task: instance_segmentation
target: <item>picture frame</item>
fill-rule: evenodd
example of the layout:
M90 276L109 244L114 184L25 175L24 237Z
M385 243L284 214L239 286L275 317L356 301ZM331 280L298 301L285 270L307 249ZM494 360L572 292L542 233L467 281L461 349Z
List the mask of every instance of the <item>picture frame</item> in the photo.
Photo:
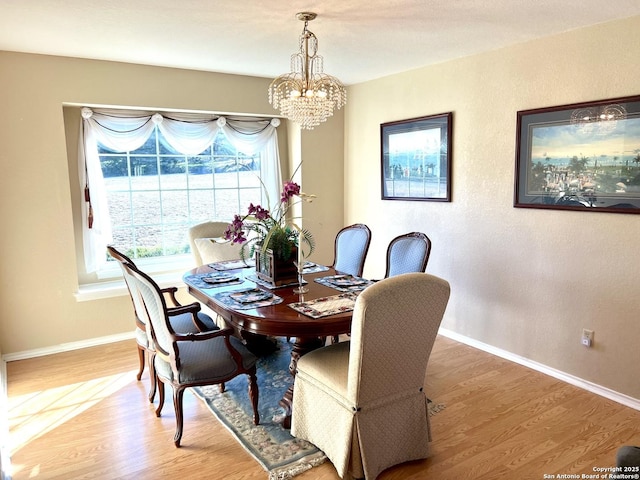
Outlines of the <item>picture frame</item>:
M381 124L381 191L383 200L434 201L443 202L451 202L451 194L452 112L438 114Z
M640 95L522 111L517 112L517 128L514 207L622 213L640 213Z

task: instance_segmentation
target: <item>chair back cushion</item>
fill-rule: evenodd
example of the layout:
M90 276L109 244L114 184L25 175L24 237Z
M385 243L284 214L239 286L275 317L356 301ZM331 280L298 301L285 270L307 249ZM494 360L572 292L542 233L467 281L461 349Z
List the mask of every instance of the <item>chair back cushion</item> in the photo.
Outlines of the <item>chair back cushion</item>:
M206 263L213 263L210 261L204 261L202 254L195 239L223 238L225 230L228 226L227 222L208 221L203 223L192 226L189 230L188 233L190 243L191 251L197 266L203 265ZM239 254L234 258L238 258Z
M144 312L144 307L141 299L136 289L137 287L129 272L123 266L127 264L135 267L134 262L127 256L119 251L115 247L111 246L107 246L108 253L117 261L122 271L124 280L130 295L133 304L135 316L140 329L144 328L146 331L146 315Z
M387 254L387 270L384 278L412 272L424 272L428 261L431 247L431 243L429 239L425 234L418 232L413 232L396 237L390 242Z
M142 305L142 311L139 313L145 315L147 320L147 325L151 327L151 336L154 346L158 348L164 355L174 356L172 332L167 314L167 309L165 301L160 289L154 281L147 275L131 265L123 264L123 268L128 274L135 285L135 289L139 295Z
M120 263L120 265L125 283L126 284L134 307L134 311L136 318L140 323L146 327L147 322L146 315L142 301L137 289L137 285L135 281L127 270L124 266L125 264Z
M201 265L203 265L228 260L234 260L240 258L240 250L238 244L233 244L229 241L219 237L217 238L206 238L198 238L194 239L194 243L201 260L200 259Z
M369 287L359 295L354 308L351 336L347 396L356 406L383 401L393 396L413 395L423 387L428 360L450 295L450 286L446 280L424 273L409 273L382 280Z
M345 228L338 232L335 242L335 257L333 267L337 270L341 272L356 276L362 276L365 261L371 238L371 231L366 225L356 224Z

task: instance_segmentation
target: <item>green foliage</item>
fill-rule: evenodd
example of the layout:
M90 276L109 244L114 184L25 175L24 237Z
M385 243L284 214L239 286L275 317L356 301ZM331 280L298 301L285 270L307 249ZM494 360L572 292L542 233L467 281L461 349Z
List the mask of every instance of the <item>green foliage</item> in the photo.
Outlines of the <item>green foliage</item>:
M266 248L272 250L275 256L285 260L290 258L294 246L298 245L301 237L303 252L303 256L308 257L315 249L315 240L310 231L287 225L282 225L271 218L263 221L249 224L246 225L246 229L255 233L248 241L242 244L240 251L241 257L244 259L254 256L256 247L268 246Z
M145 258L150 258L168 256L187 254L190 253L190 249L189 245L185 244L184 245L174 246L163 249L161 246L147 247L127 248L123 253L130 258L134 259ZM113 258L109 255L107 253L107 260L112 262Z

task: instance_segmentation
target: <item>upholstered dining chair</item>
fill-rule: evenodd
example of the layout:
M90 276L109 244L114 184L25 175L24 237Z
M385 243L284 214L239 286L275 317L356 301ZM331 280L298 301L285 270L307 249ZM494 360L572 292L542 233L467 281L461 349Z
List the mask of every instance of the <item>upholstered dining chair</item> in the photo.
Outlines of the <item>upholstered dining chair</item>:
M156 381L153 360L154 349L151 343L144 308L136 289L136 285L123 265L130 265L137 268L130 258L112 246L107 246L107 250L110 256L119 262L128 291L132 301L136 328L135 332L139 361L139 369L136 380L140 381L147 362L149 365L150 386L149 397L150 403L154 400L156 388ZM218 330L218 326L214 322L211 317L201 312L199 304L195 303L186 306L179 303L175 295L177 291L177 287L170 287L160 290L164 293L172 304L168 309L170 321L174 330L183 333L196 333L200 331Z
M183 396L186 388L191 387L217 384L224 393L224 383L241 374L246 374L249 379L249 394L253 409L253 418L255 425L259 424L258 401L258 389L256 373L257 357L250 352L239 340L232 336L234 330L227 328L214 331L191 333L179 333L173 329L166 303L162 292L151 278L130 264L122 264L136 285L136 290L140 296L150 326L151 340L154 346L154 364L158 385L159 401L155 415L160 416L164 403L165 391L164 384L170 384L173 390L173 399L176 421L176 431L174 437L174 445L179 448L183 431Z
M192 226L188 231L189 240L192 254L197 267L203 265L226 260L232 260L240 258L240 250L238 246L224 239L224 233L229 223L225 222L208 221Z
M395 237L390 243L387 250L387 258L385 278L394 276L405 273L418 272L425 272L431 249L431 241L424 233L418 232L411 232Z
M350 340L320 348L301 357L298 362L293 401L291 434L314 444L326 453L342 479L361 478L374 480L384 469L403 462L428 457L431 437L427 401L423 389L428 361L450 294L448 281L425 273L408 273L379 281L366 289L358 296L354 308Z
M354 224L341 229L338 233L335 239L333 268L340 272L356 276L362 276L366 257L371 240L371 231L365 224Z

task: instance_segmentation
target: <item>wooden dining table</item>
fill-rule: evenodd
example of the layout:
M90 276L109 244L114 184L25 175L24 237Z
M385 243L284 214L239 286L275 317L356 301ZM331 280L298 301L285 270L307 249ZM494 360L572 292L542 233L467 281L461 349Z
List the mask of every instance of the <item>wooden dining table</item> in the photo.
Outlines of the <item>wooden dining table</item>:
M204 288L201 284L196 285L188 281L188 277L217 273L213 267L205 265L187 272L183 277L191 295L221 316L231 326L242 335L247 332L251 335L271 337L285 337L293 339L294 343L291 352L289 371L295 380L297 361L303 355L324 345L325 339L349 332L351 327L352 311L347 311L319 318L310 317L291 308L289 304L309 301L341 294L338 290L316 282L315 279L338 274L333 268L320 272L303 274L309 291L303 294L293 293L297 284L275 288L268 288L251 279L255 274L255 269L251 267L225 270L225 273L238 277L243 283L211 285L211 288ZM215 299L215 295L222 292L235 291L247 288L255 288L269 292L282 298L282 302L274 305L242 309L235 309ZM283 425L289 429L295 381L286 391L279 403L285 410Z

